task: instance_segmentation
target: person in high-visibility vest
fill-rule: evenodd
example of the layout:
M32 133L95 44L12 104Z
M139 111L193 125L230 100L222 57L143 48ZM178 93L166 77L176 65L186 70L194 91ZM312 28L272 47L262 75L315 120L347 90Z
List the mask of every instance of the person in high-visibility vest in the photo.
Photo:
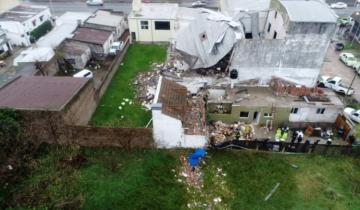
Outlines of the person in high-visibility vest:
M288 137L288 131L285 131L281 137L280 140L282 141L286 141Z
M275 135L275 140L278 141L279 141L282 135L281 136L281 132L282 132L280 128L278 128Z

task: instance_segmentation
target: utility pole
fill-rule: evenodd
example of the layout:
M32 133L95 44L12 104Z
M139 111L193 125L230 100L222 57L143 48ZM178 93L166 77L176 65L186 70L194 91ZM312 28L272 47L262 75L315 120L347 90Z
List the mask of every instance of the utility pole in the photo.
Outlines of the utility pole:
M356 77L357 77L357 70L355 70L353 79L352 80L349 87L348 88L346 92L345 98L346 97L348 97L348 93L352 86Z
M357 35L358 31L359 32L360 25L358 22L357 24L357 28L355 32L355 34L353 34L352 40L350 46L352 47L354 40ZM360 15L360 12L356 12L355 15L358 16ZM353 27L354 27L356 22L355 22Z

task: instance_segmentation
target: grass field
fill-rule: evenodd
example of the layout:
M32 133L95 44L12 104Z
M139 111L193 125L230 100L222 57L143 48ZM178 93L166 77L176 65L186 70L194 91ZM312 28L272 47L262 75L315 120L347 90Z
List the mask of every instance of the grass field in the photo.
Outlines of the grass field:
M58 207L66 204L76 208L89 209L187 209L188 203L196 203L203 207L198 209L206 209L211 206L215 209L315 209L359 209L360 203L360 161L349 157L340 156L332 157L298 155L292 156L273 154L255 153L243 151L210 151L202 169L204 180L204 186L201 191L195 190L178 180L179 166L179 156L191 152L184 150L171 151L167 150L152 150L134 151L130 153L117 149L104 148L100 149L89 149L74 147L52 147L47 154L42 155L38 160L33 163L33 172L29 178L13 189L13 198L8 201L13 205L20 204L17 209L42 209ZM68 158L80 154L87 158L87 162L79 168L68 166L63 166L59 160ZM279 181L280 186L268 201L263 200ZM212 200L217 197L221 197L221 202L216 205ZM295 164L299 168L294 168L291 164Z
M165 45L151 45L131 44L124 58L123 63L119 68L97 108L90 122L92 125L101 126L132 127L143 127L147 124L151 117L150 111L145 110L141 105L134 100L135 92L132 84L136 76L140 72L149 71L152 63L159 62L157 63L165 61L167 46ZM118 108L125 99L128 99L134 102L131 106L127 103L127 105L123 106L121 110Z

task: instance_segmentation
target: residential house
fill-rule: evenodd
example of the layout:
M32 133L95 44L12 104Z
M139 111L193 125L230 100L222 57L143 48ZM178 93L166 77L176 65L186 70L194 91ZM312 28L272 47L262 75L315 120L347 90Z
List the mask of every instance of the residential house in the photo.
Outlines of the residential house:
M96 57L102 57L107 55L113 42L113 33L110 31L96 29L84 27L80 27L74 32L74 36L72 40L80 42L85 43L90 47L92 55Z
M10 44L5 32L4 31L0 29L0 55L4 53L11 52L12 48L11 44Z
M114 40L118 40L127 28L127 23L123 14L124 13L115 12L104 10L98 10L85 21L84 26L86 27L104 30L112 31L114 36Z
M289 82L310 87L315 87L327 50L336 28L337 17L331 9L323 2L312 0L307 1L303 0L271 0L269 11L264 33L264 37L259 39L243 39L238 42L234 49L230 67L230 71L237 71L239 76L234 82L243 84L254 83L261 86L268 85L273 77L280 78Z
M50 47L54 49L58 47L65 39L70 38L73 36L74 32L77 28L79 25L83 24L85 20L91 16L91 13L79 12L66 12L66 13L57 18L56 21L55 27L47 34L41 38L37 41L36 45L40 47Z
M187 88L173 81L168 80L161 77L157 86L154 102L152 106L153 133L156 146L159 148L173 148L178 147L187 148L204 147L207 141L205 126L205 121L197 118L201 113L196 113L197 115L191 112L191 109L188 105ZM205 112L201 114L205 120ZM195 121L196 123L191 124L191 121Z
M49 47L31 47L25 50L24 50L14 59L13 64L16 67L21 67L25 65L27 66L32 65L35 67L34 72L30 75L47 75L51 76L56 74L58 71L58 66L56 57L55 53L53 49Z
M31 46L30 38L31 40L30 35L32 31L47 21L51 21L51 15L50 11L48 7L41 6L27 5L19 5L7 11L0 14L0 26L5 32L12 45L23 46Z
M19 76L2 87L0 89L0 108L6 108L4 107L15 109L23 112L25 116L29 117L41 115L32 119L31 126L47 126L46 114L59 117L57 123L63 124L62 123L74 125L86 125L96 108L96 104L94 98L94 93L93 84L90 79L84 78L62 77L49 77L27 76Z
M220 120L224 122L231 123L238 121L255 124L260 126L273 127L288 125L317 124L315 123L334 124L338 116L342 112L344 105L334 92L327 90L322 94L312 94L305 96L293 96L289 94L275 94L270 88L264 87L243 87L241 88L213 89L209 89L208 106L208 112L210 120Z
M129 27L131 39L132 42L169 42L171 38L173 32L175 28L175 21L177 16L178 8L178 4L164 3L143 3L139 0L134 0L132 10L128 16Z
M72 64L73 68L78 69L84 69L88 61L90 60L91 56L91 51L89 46L85 43L68 40L65 40L58 49L58 53L69 63Z

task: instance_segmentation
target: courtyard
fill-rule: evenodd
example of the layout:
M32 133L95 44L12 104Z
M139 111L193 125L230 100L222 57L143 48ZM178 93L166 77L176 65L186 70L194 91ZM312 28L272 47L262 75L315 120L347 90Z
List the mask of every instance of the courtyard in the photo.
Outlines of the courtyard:
M153 63L157 63L164 62L166 57L167 45L153 45L131 44L117 72L113 78L106 92L102 98L91 120L90 124L97 126L131 127L145 127L151 118L151 112L145 109L140 102L136 100L134 85L133 83L138 73L150 71Z

